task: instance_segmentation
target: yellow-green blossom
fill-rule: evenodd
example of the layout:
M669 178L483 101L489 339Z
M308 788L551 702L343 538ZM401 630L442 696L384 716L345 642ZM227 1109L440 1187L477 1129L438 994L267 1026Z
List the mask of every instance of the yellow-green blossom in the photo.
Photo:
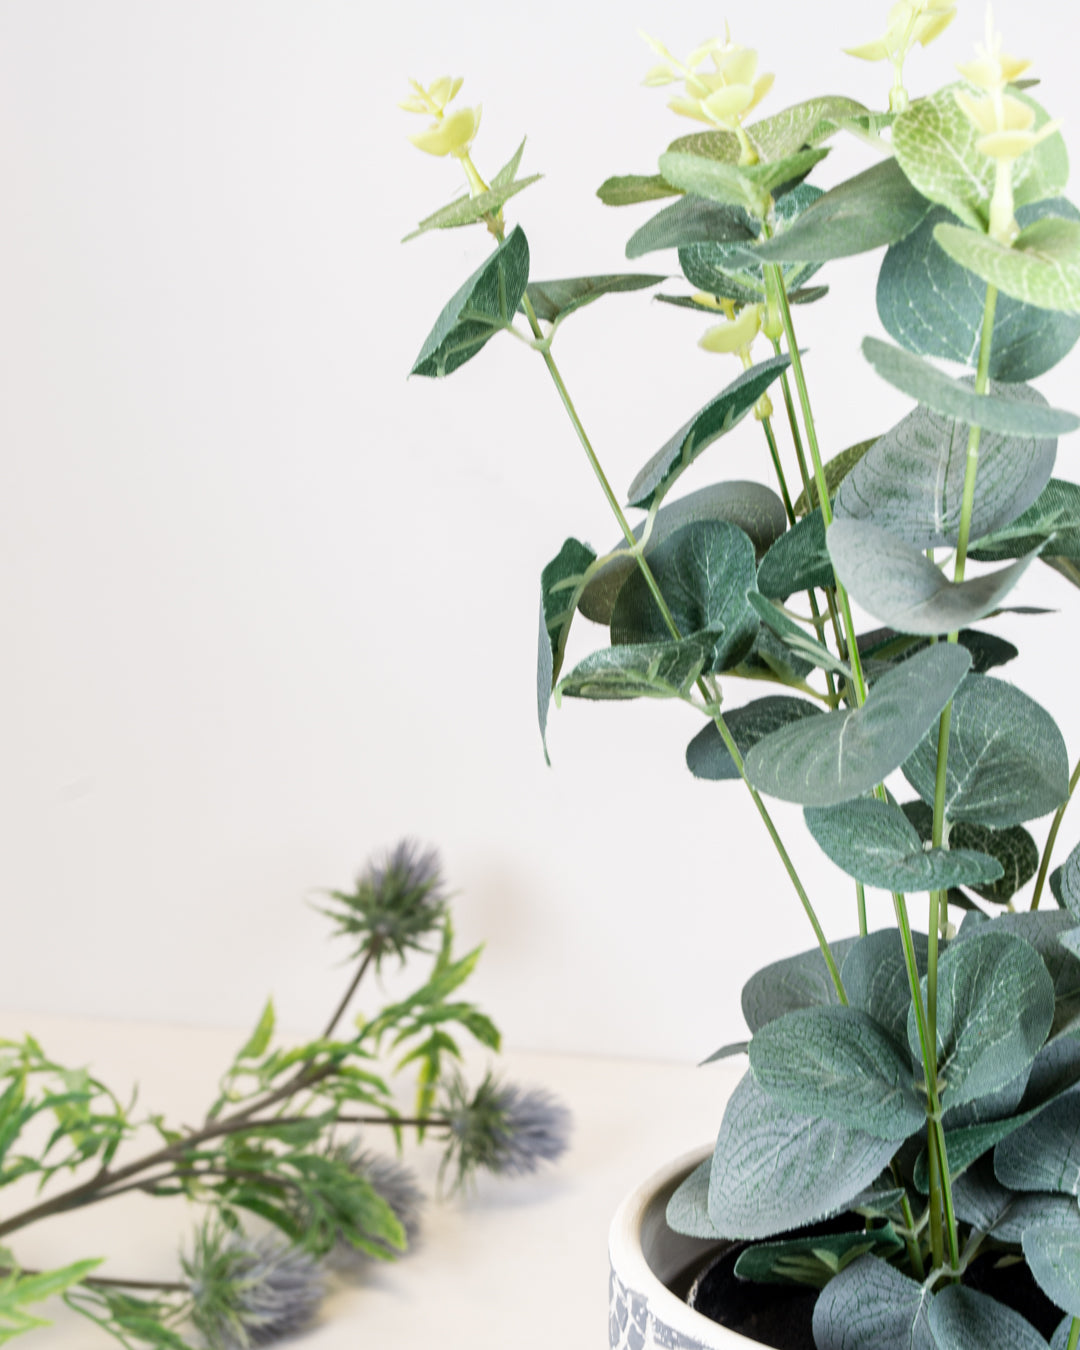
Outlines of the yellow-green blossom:
M709 39L692 52L685 63L681 62L663 45L645 33L641 35L661 58L661 63L651 68L644 79L645 86L654 87L683 81L685 93L668 101L671 110L716 128L733 132L738 136L742 150L741 162L747 164L757 162L757 156L746 137L741 124L743 117L756 106L770 89L775 77L771 74L757 75L757 52L732 42L729 30L726 26L725 39Z
M467 156L478 131L481 117L481 107L470 108L464 107L447 114L446 109L461 88L463 79L446 76L438 78L426 89L414 80L409 81L415 93L398 105L406 111L429 116L433 119L428 128L409 137L412 143L425 152L439 156L451 155L463 160Z
M746 304L737 313L734 302L729 299L717 299L703 294L696 294L693 298L699 304L725 312L727 321L709 328L699 341L699 346L709 352L737 354L746 370L753 364L751 349L754 339L761 330L764 306L760 304ZM762 394L755 406L755 416L759 421L771 416L773 408L767 394Z
M846 50L847 54L869 61L889 60L894 67L894 84L890 96L890 109L895 112L903 111L908 105L908 96L903 84L902 74L904 62L915 42L925 46L944 31L956 16L956 6L953 0L898 0L891 8L886 32L883 38Z

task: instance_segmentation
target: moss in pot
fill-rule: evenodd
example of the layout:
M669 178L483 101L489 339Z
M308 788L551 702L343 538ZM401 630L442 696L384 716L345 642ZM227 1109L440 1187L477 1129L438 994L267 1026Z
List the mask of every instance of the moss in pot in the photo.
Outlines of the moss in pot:
M537 695L543 737L552 698L684 700L704 719L685 754L697 778L742 781L818 945L757 972L742 990L749 1040L717 1054L748 1054L749 1067L728 1101L714 1150L672 1191L667 1226L688 1239L742 1242L741 1274L812 1291L815 1350L963 1350L976 1345L1077 1350L1080 1329L1080 847L1052 871L1061 820L1079 776L1050 712L1000 673L1017 652L994 628L1026 569L1047 564L1080 585L1080 487L1053 476L1058 439L1080 425L1028 384L1067 356L1080 334L1080 212L1064 197L1068 160L1056 122L1028 93L1027 62L1006 55L988 15L986 39L955 85L909 96L902 71L910 49L940 36L956 11L947 0L898 0L883 37L852 54L889 63L893 76L887 112L832 95L753 120L773 81L729 35L679 61L658 43L646 84L681 86L670 106L706 125L669 145L653 174L607 179L598 194L610 206L665 201L629 238L629 258L674 248L689 291L658 297L713 322L701 344L737 358L743 370L676 430L630 483L625 510L605 475L553 353L560 326L587 303L661 282L652 272L535 280L524 230L506 223L508 202L533 179L518 177L521 151L487 183L472 160L479 110L451 107L461 81L416 85L404 106L431 119L416 144L461 161L471 192L423 221L419 231L484 223L496 248L443 310L414 363L414 375L448 376L505 330L540 355L623 536L607 554L569 537L542 573ZM916 404L891 430L826 455L818 438L810 359L803 363L792 306L824 300L819 269L882 248L876 311L892 341L865 338L863 379L886 381ZM813 840L852 882L853 936L827 936L765 800L797 802ZM781 491L739 479L681 495L678 479L708 448L738 436L741 468L756 445ZM697 1312L664 1325L646 1308L612 1321L612 1345L710 1346ZM825 193L810 182L817 164L848 135L870 146L868 167ZM564 673L567 634L577 615L607 628L607 643ZM893 926L869 933L865 888L891 896ZM782 687L739 704L732 695L749 678ZM1019 1277L1040 1295L1013 1308L1007 1290ZM790 1234L839 1216L840 1231L805 1239ZM659 1190L637 1204L655 1234ZM972 368L958 380L935 364L944 358ZM853 604L884 627L860 633ZM1042 847L1026 827L1050 821Z

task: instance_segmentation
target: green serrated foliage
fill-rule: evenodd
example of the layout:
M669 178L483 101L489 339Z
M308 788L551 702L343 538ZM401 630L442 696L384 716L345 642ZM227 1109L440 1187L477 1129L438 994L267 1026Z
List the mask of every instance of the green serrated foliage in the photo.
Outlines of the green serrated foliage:
M871 798L863 798L834 807L804 809L804 818L810 833L829 858L844 872L865 884L894 892L927 892L962 885L975 886L993 883L1004 875L1001 864L987 854L958 847L924 849L922 839L899 806Z
M929 636L946 635L995 613L1037 554L1030 554L989 573L956 584L916 546L865 520L835 519L827 534L827 545L836 575L861 608L899 632Z
M996 1350L1047 1350L1045 1340L1025 1318L1008 1306L983 1293L958 1284L944 1288L933 1298L928 1311L928 1320L937 1350L985 1350L990 1345Z
M658 545L650 554L649 566L679 632L686 638L706 631L720 634L711 658L710 669L719 672L735 664L749 652L758 629L758 618L747 601L747 593L755 584L755 553L750 538L730 522L713 520L685 525ZM669 629L643 574L636 572L627 579L613 607L610 629L612 646L654 644L669 641Z
M1007 526L983 537L973 536L977 541L969 552L969 556L979 561L998 561L1027 554L1042 545L1044 561L1053 556L1080 559L1080 486L1060 479L1051 479L1033 504Z
M587 571L596 558L594 550L570 537L563 544L558 555L545 566L541 575L541 599L537 662L537 699L538 719L546 757L546 728L552 691L562 667L566 643L578 600L585 585Z
M962 85L951 85L915 102L893 122L892 137L895 156L905 175L922 195L945 207L972 229L986 231L995 183L997 161L975 148L980 134L957 103L955 93ZM1068 179L1068 159L1060 133L1054 133L1016 161L1013 173L1014 201L1019 206L1059 194ZM1025 94L1014 95L1035 111L1034 129L1040 129L1049 119L1044 110Z
M1064 863L1052 872L1049 879L1052 892L1060 905L1071 913L1075 918L1080 919L1080 843L1071 852Z
M1015 687L988 675L972 675L962 683L953 700L944 803L945 816L951 821L970 821L998 829L1018 824L1053 812L1068 795L1069 766L1065 743L1053 719L1039 704ZM924 801L933 804L936 778L938 729L936 724L903 766L904 776Z
M968 652L955 644L939 644L913 656L878 679L862 708L838 710L785 727L758 742L745 759L748 780L760 791L805 806L831 806L864 795L908 759L960 685L972 662Z
M826 1286L816 1303L813 1316L813 1335L817 1350L940 1350L929 1328L928 1310L932 1297L930 1290L877 1256L867 1255L852 1263Z
M705 632L679 641L615 646L596 652L585 658L557 685L555 698L572 697L599 700L623 700L643 697L689 699L696 682L711 664L713 649L721 634Z
M420 221L416 229L403 237L402 242L408 242L431 230L461 227L494 219L510 199L542 178L542 174L535 174L497 187L493 181L491 189L473 196L461 196Z
M698 242L735 243L752 242L756 236L755 223L744 211L689 195L664 208L633 233L626 247L626 258L634 259L654 251L671 247L681 247Z
M845 449L825 463L823 467L826 484L830 500L835 496L840 486L852 470L876 443L878 438L874 437L857 443ZM799 495L794 504L795 517L803 517L818 506L819 498L816 482L812 477L809 486L809 493L805 489Z
M951 826L949 837L950 847L977 851L996 859L1002 868L1002 876L994 882L970 886L982 898L997 904L1005 904L1034 876L1038 868L1040 856L1039 849L1029 832L1022 826L994 829L977 823L960 821ZM903 804L901 808L924 844L932 838L933 811L930 805L920 800Z
M797 1009L836 1004L838 1000L835 986L820 949L816 947L795 956L771 963L756 972L744 985L741 996L741 1008L750 1031L755 1034L769 1022ZM851 937L830 943L829 947L836 963L841 966L857 940Z
M863 1231L821 1235L778 1242L756 1244L748 1247L738 1256L734 1272L737 1278L763 1284L804 1285L821 1289L837 1274L859 1257L872 1253L885 1259L903 1249L904 1244L889 1222Z
M529 283L525 291L537 317L546 322L560 321L572 313L606 295L647 289L665 280L666 276L658 274L607 274ZM518 312L525 312L522 303Z
M804 699L774 695L757 700L739 708L724 712L724 721L742 757L763 737L791 722L819 714L819 709ZM689 743L686 753L687 766L695 777L713 781L738 780L740 774L714 723L710 722Z
M509 327L527 284L529 269L529 248L520 225L462 286L444 308L412 367L412 374L435 377L448 375L472 358L499 330Z
M841 976L851 1007L870 1015L892 1039L903 1043L906 1038L911 996L904 951L898 929L887 928L860 938L851 945L841 966ZM915 932L911 938L919 978L926 974L928 954L927 935Z
M971 367L976 366L985 305L986 285L968 269L953 261L934 239L934 229L941 224L955 224L957 219L943 207L936 207L912 233L889 249L882 264L877 287L877 309L884 327L900 345L920 355L955 360ZM1080 318L1034 307L1001 293L996 303L988 372L995 381L1018 382L1032 379L1052 368L1071 350L1080 334ZM1025 227L1049 214L1080 221L1080 213L1065 198L1053 198L1018 209L1017 222Z
M949 417L1008 435L1054 437L1080 428L1080 419L1070 413L1044 406L1039 402L1018 403L1003 393L977 394L968 384L945 375L920 356L868 336L861 345L864 356L885 381L930 408ZM1012 390L1018 386L1004 386Z
M790 364L790 356L784 355L771 357L745 371L679 429L650 459L632 481L628 493L629 505L647 510L668 492L676 480L710 444L726 434L751 411L758 399Z
M790 184L798 184L829 151L823 149L807 149L797 151L779 160L759 163L751 166L741 166L709 158L697 153L670 150L661 156L659 165L662 177L686 193L727 206L744 210L756 220L764 220L768 213L773 193Z
M621 206L632 205L679 195L678 191L658 175L627 175L610 177L602 183L596 194L606 206Z
M1080 221L1046 216L1023 229L1010 248L978 231L944 223L935 226L934 240L952 260L1004 294L1035 308L1075 315L1080 314Z
M782 601L797 591L833 586L835 582L832 564L826 545L825 528L820 510L815 509L779 538L767 553L758 570L757 581L758 590L765 598Z

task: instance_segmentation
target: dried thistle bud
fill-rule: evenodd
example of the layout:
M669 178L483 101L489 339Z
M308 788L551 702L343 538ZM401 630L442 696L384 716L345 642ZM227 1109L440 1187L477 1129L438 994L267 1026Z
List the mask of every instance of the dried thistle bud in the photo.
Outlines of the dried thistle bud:
M392 951L403 961L408 950L425 950L425 940L439 930L445 915L447 901L438 854L433 850L422 850L415 840L405 839L380 859L372 862L358 877L353 892L330 891L335 907L324 911L335 922L337 934L357 938L356 956L371 956L377 970L385 953Z
M444 1083L442 1108L450 1133L440 1177L452 1166L457 1170L452 1189L460 1189L480 1167L501 1175L519 1175L535 1172L543 1162L556 1161L567 1149L572 1120L568 1109L550 1093L542 1089L523 1089L514 1084L500 1083L489 1071L473 1093L459 1073Z

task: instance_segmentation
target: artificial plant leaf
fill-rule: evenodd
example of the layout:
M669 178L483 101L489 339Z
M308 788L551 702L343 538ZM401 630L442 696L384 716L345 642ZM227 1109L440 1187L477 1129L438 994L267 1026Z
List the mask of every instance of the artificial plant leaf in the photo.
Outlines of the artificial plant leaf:
M987 285L953 259L935 242L934 231L937 225L955 223L955 218L944 207L936 207L912 233L889 249L883 261L877 284L878 315L889 334L902 346L920 355L954 360L973 368L977 364ZM1002 293L996 303L988 373L996 381L1017 382L1033 379L1055 366L1071 349L1080 335L1080 318L1033 307ZM1016 221L1024 227L1049 214L1080 221L1080 213L1065 198L1053 198L1019 208Z
M848 1233L825 1234L776 1242L755 1244L744 1249L736 1261L734 1272L736 1278L764 1284L801 1285L823 1288L834 1275L860 1256L874 1254L884 1258L903 1250L904 1244L889 1222L875 1227Z
M769 1238L840 1212L849 1200L873 1181L892 1158L893 1143L840 1123L788 1113L766 1094L749 1072L738 1084L727 1105L717 1139L710 1176L708 1203L710 1220L724 1237L743 1239Z
M757 584L759 592L768 599L783 600L796 591L835 585L832 562L826 546L825 529L820 510L815 509L778 538L763 558L758 571Z
M662 274L608 274L571 278L541 282L529 282L526 293L538 318L546 322L554 322L606 295L646 289L666 280ZM524 312L523 305L519 304L519 311Z
M727 206L742 209L757 220L764 219L769 209L772 193L790 183L799 183L829 151L822 149L803 149L778 160L742 166L679 150L670 150L660 156L659 167L663 177L686 193Z
M1061 1226L1039 1225L1023 1234L1022 1249L1030 1270L1040 1288L1058 1307L1074 1318L1080 1318L1080 1233L1075 1225Z
M953 702L946 778L945 815L950 821L968 820L999 829L1041 817L1056 809L1068 794L1069 767L1065 744L1055 722L1040 705L1012 685L990 676L973 674L960 687ZM933 803L936 777L938 729L936 723L903 766L904 776L924 801Z
M837 519L866 520L920 549L955 546L958 542L969 431L968 425L919 405L879 439L851 469L837 491L834 510ZM973 540L1008 524L1034 503L1050 481L1057 449L1056 438L1008 436L985 430L980 437L978 469L969 536ZM996 391L1004 400L1046 407L1043 397L1027 385L1009 385Z
M1029 832L1022 826L994 829L977 823L960 821L951 826L949 837L950 847L973 850L996 859L1002 868L1002 876L997 881L970 886L981 897L994 903L1005 904L1036 874L1040 856L1038 847ZM901 808L925 844L932 838L933 810L927 803L919 800L902 804Z
M828 1283L817 1300L813 1316L813 1335L817 1350L940 1350L929 1328L928 1308L932 1295L924 1285L913 1280L885 1261L869 1254L853 1263Z
M1036 950L1050 974L1054 984L1055 998L1054 1020L1050 1034L1053 1039L1080 1030L1080 962L1062 943L1062 939L1077 921L1067 910L1040 910L1001 914L994 919L996 929L1021 938ZM960 940L965 940L969 934L965 931L960 934Z
M1037 952L1026 942L991 925L976 930L970 938L947 946L938 965L938 1011L937 1032L939 1075L945 1084L942 1094L943 1107L957 1106L997 1091L1019 1076L1034 1060L1051 1027L1054 1013L1054 984ZM914 1007L908 1017L908 1044L917 1060L920 1050Z
M930 202L914 188L894 159L890 157L829 190L784 233L757 246L755 251L765 261L826 261L865 252L903 239L917 227L930 209Z
M892 1038L903 1043L906 1038L911 995L904 953L899 931L895 928L885 928L856 940L844 959L840 974L851 1006L872 1016ZM928 942L925 934L912 932L917 975L921 978L927 972Z
M938 1350L985 1350L990 1345L996 1350L1048 1350L1046 1341L1025 1318L1008 1306L983 1293L958 1284L945 1287L931 1300L928 1311L928 1322Z
M956 101L956 90L966 87L955 83L916 101L894 121L892 132L893 148L900 168L918 191L934 202L944 206L972 229L985 230L996 179L996 161L976 149L980 134ZM1068 177L1068 161L1061 133L1054 133L1016 161L1013 176L1014 202L1018 206L1059 194ZM1044 110L1026 95L1014 95L1035 111L1034 129L1039 130L1049 119Z
M791 722L819 714L819 710L807 700L781 695L772 695L752 702L739 708L724 712L724 720L743 758L754 745L765 736ZM687 766L695 777L713 781L738 780L740 774L714 723L710 721L690 742L686 751Z
M760 396L791 363L788 354L769 358L745 371L707 404L675 433L650 459L631 483L628 494L629 505L643 509L649 509L656 498L664 496L676 479L706 447L732 429L754 406Z
M738 662L751 648L759 622L745 595L754 585L756 571L753 545L746 534L730 522L713 520L686 525L660 543L650 554L649 566L679 632L686 637L706 631L720 634L710 668L718 671ZM670 640L668 626L641 571L629 576L615 602L610 625L612 645L655 643Z
M904 1048L888 1035L866 1011L838 1005L797 1010L768 1023L753 1036L749 1052L751 1069L758 1086L785 1111L844 1124L857 1120L862 1131L898 1143L915 1133L925 1123L925 1098L920 1099L914 1088L911 1060Z
M958 886L992 883L1004 874L1000 863L984 853L954 847L925 849L918 833L899 806L872 798L861 798L838 806L804 809L804 817L809 831L826 855L842 870L860 882L892 892L926 892Z
M1069 1228L1080 1238L1080 1212L1074 1199L1066 1195L1017 1192L1002 1185L994 1174L992 1158L988 1155L981 1158L956 1179L953 1186L954 1207L958 1218L985 1233L992 1234L1000 1241L1019 1244L1026 1229L1044 1225Z
M610 177L602 183L596 194L606 206L625 206L679 195L678 191L658 175L627 175Z
M831 500L846 477L876 442L876 437L859 442L845 449L828 461L823 467L827 490ZM811 477L808 492L805 488L794 503L794 512L797 517L803 517L818 506L819 498L816 481Z
M1074 414L1033 403L1019 403L995 392L979 395L965 382L947 376L921 357L872 337L866 337L862 344L863 354L881 377L888 383L934 410L953 418L1007 435L1053 437L1075 430L1080 424L1080 420Z
M709 1182L712 1165L711 1156L694 1169L690 1174L676 1189L668 1203L665 1216L668 1227L677 1233L691 1237L718 1241L722 1236L716 1229L709 1216L708 1207Z
M819 668L840 673L846 677L851 676L848 667L826 646L808 633L803 625L791 618L778 606L755 591L749 591L747 597L748 602L763 624L779 639L803 660L809 664L810 669Z
M275 1026L275 1012L272 998L268 999L257 1024L251 1036L237 1054L237 1060L252 1059L258 1059L264 1054L270 1042Z
M983 575L958 583L949 580L941 569L928 559L920 548L865 520L835 519L827 534L827 545L836 575L862 609L900 632L929 636L946 635L996 612L1037 554L1031 554Z
M744 986L741 995L741 1008L750 1031L755 1034L768 1023L794 1010L838 1003L837 992L820 949L815 947L795 956L771 963L757 971ZM829 949L839 967L857 940L849 938L829 943Z
M493 182L490 190L473 196L466 195L458 198L420 221L417 228L403 238L402 242L407 242L430 230L460 227L480 222L486 218L495 216L510 199L529 186L541 179L543 175L535 174L516 181L511 181L498 186Z
M593 653L582 660L555 688L556 701L565 696L598 700L622 700L643 697L666 698L688 698L697 680L708 667L719 633L703 633L677 641L609 647Z
M541 574L541 600L537 664L537 696L538 718L546 755L546 727L552 691L562 667L567 639L575 611L576 600L584 584L587 570L596 557L592 549L574 538L567 538L558 555L546 565Z
M867 677L872 682L880 672L880 667L906 658L930 645L930 639L909 635L901 635L887 627L858 637L858 643ZM1018 649L1012 644L994 634L972 629L960 629L957 640L972 654L972 673L982 673L1008 663L1019 655Z
M1051 479L1033 504L1024 512L1005 527L983 537L972 534L976 542L969 551L969 556L979 561L996 561L1018 557L1044 544L1044 559L1051 555L1080 559L1080 486L1064 480Z
M634 259L657 250L706 241L736 243L752 242L756 236L753 224L745 212L691 195L682 198L661 210L632 235L626 246L626 258Z
M996 1144L993 1170L1001 1183L1015 1190L1055 1192L1075 1196L1080 1195L1080 1093L1074 1090L1059 1097Z
M739 527L750 538L759 559L786 529L787 520L782 500L768 487L752 481L726 481L708 485L666 504L657 511L650 536L644 547L644 557L648 561L656 547L683 526L700 521L726 520ZM610 552L610 560L594 572L578 602L581 613L594 622L609 624L617 595L638 565L622 540ZM634 527L634 537L640 540L645 522Z
M526 287L529 269L529 248L524 234L519 225L456 293L444 308L412 367L412 374L441 377L451 373L478 353L496 332L509 326Z
M799 685L814 668L814 664L795 653L793 647L784 642L763 624L759 629L751 652L731 672L737 676L749 679L762 679L790 686ZM755 592L748 592L748 598L754 596L750 603L755 606L760 599Z
M1064 864L1052 872L1049 879L1052 892L1060 905L1071 913L1076 919L1080 920L1080 844L1078 844L1068 856Z
M856 119L872 116L862 104L842 96L822 96L797 104L745 127L748 139L762 160L780 160L806 146L816 145ZM691 153L733 165L738 164L742 148L737 136L729 131L717 129L686 134L670 144L669 150Z
M830 806L853 799L871 790L911 755L961 683L972 662L968 652L955 644L937 644L882 675L872 688L863 707L838 710L782 728L761 740L746 756L746 772L751 783L762 792L806 806Z
M1010 248L979 231L945 223L935 226L934 240L953 260L1005 294L1030 306L1075 315L1080 314L1080 220L1044 217L1021 231Z

